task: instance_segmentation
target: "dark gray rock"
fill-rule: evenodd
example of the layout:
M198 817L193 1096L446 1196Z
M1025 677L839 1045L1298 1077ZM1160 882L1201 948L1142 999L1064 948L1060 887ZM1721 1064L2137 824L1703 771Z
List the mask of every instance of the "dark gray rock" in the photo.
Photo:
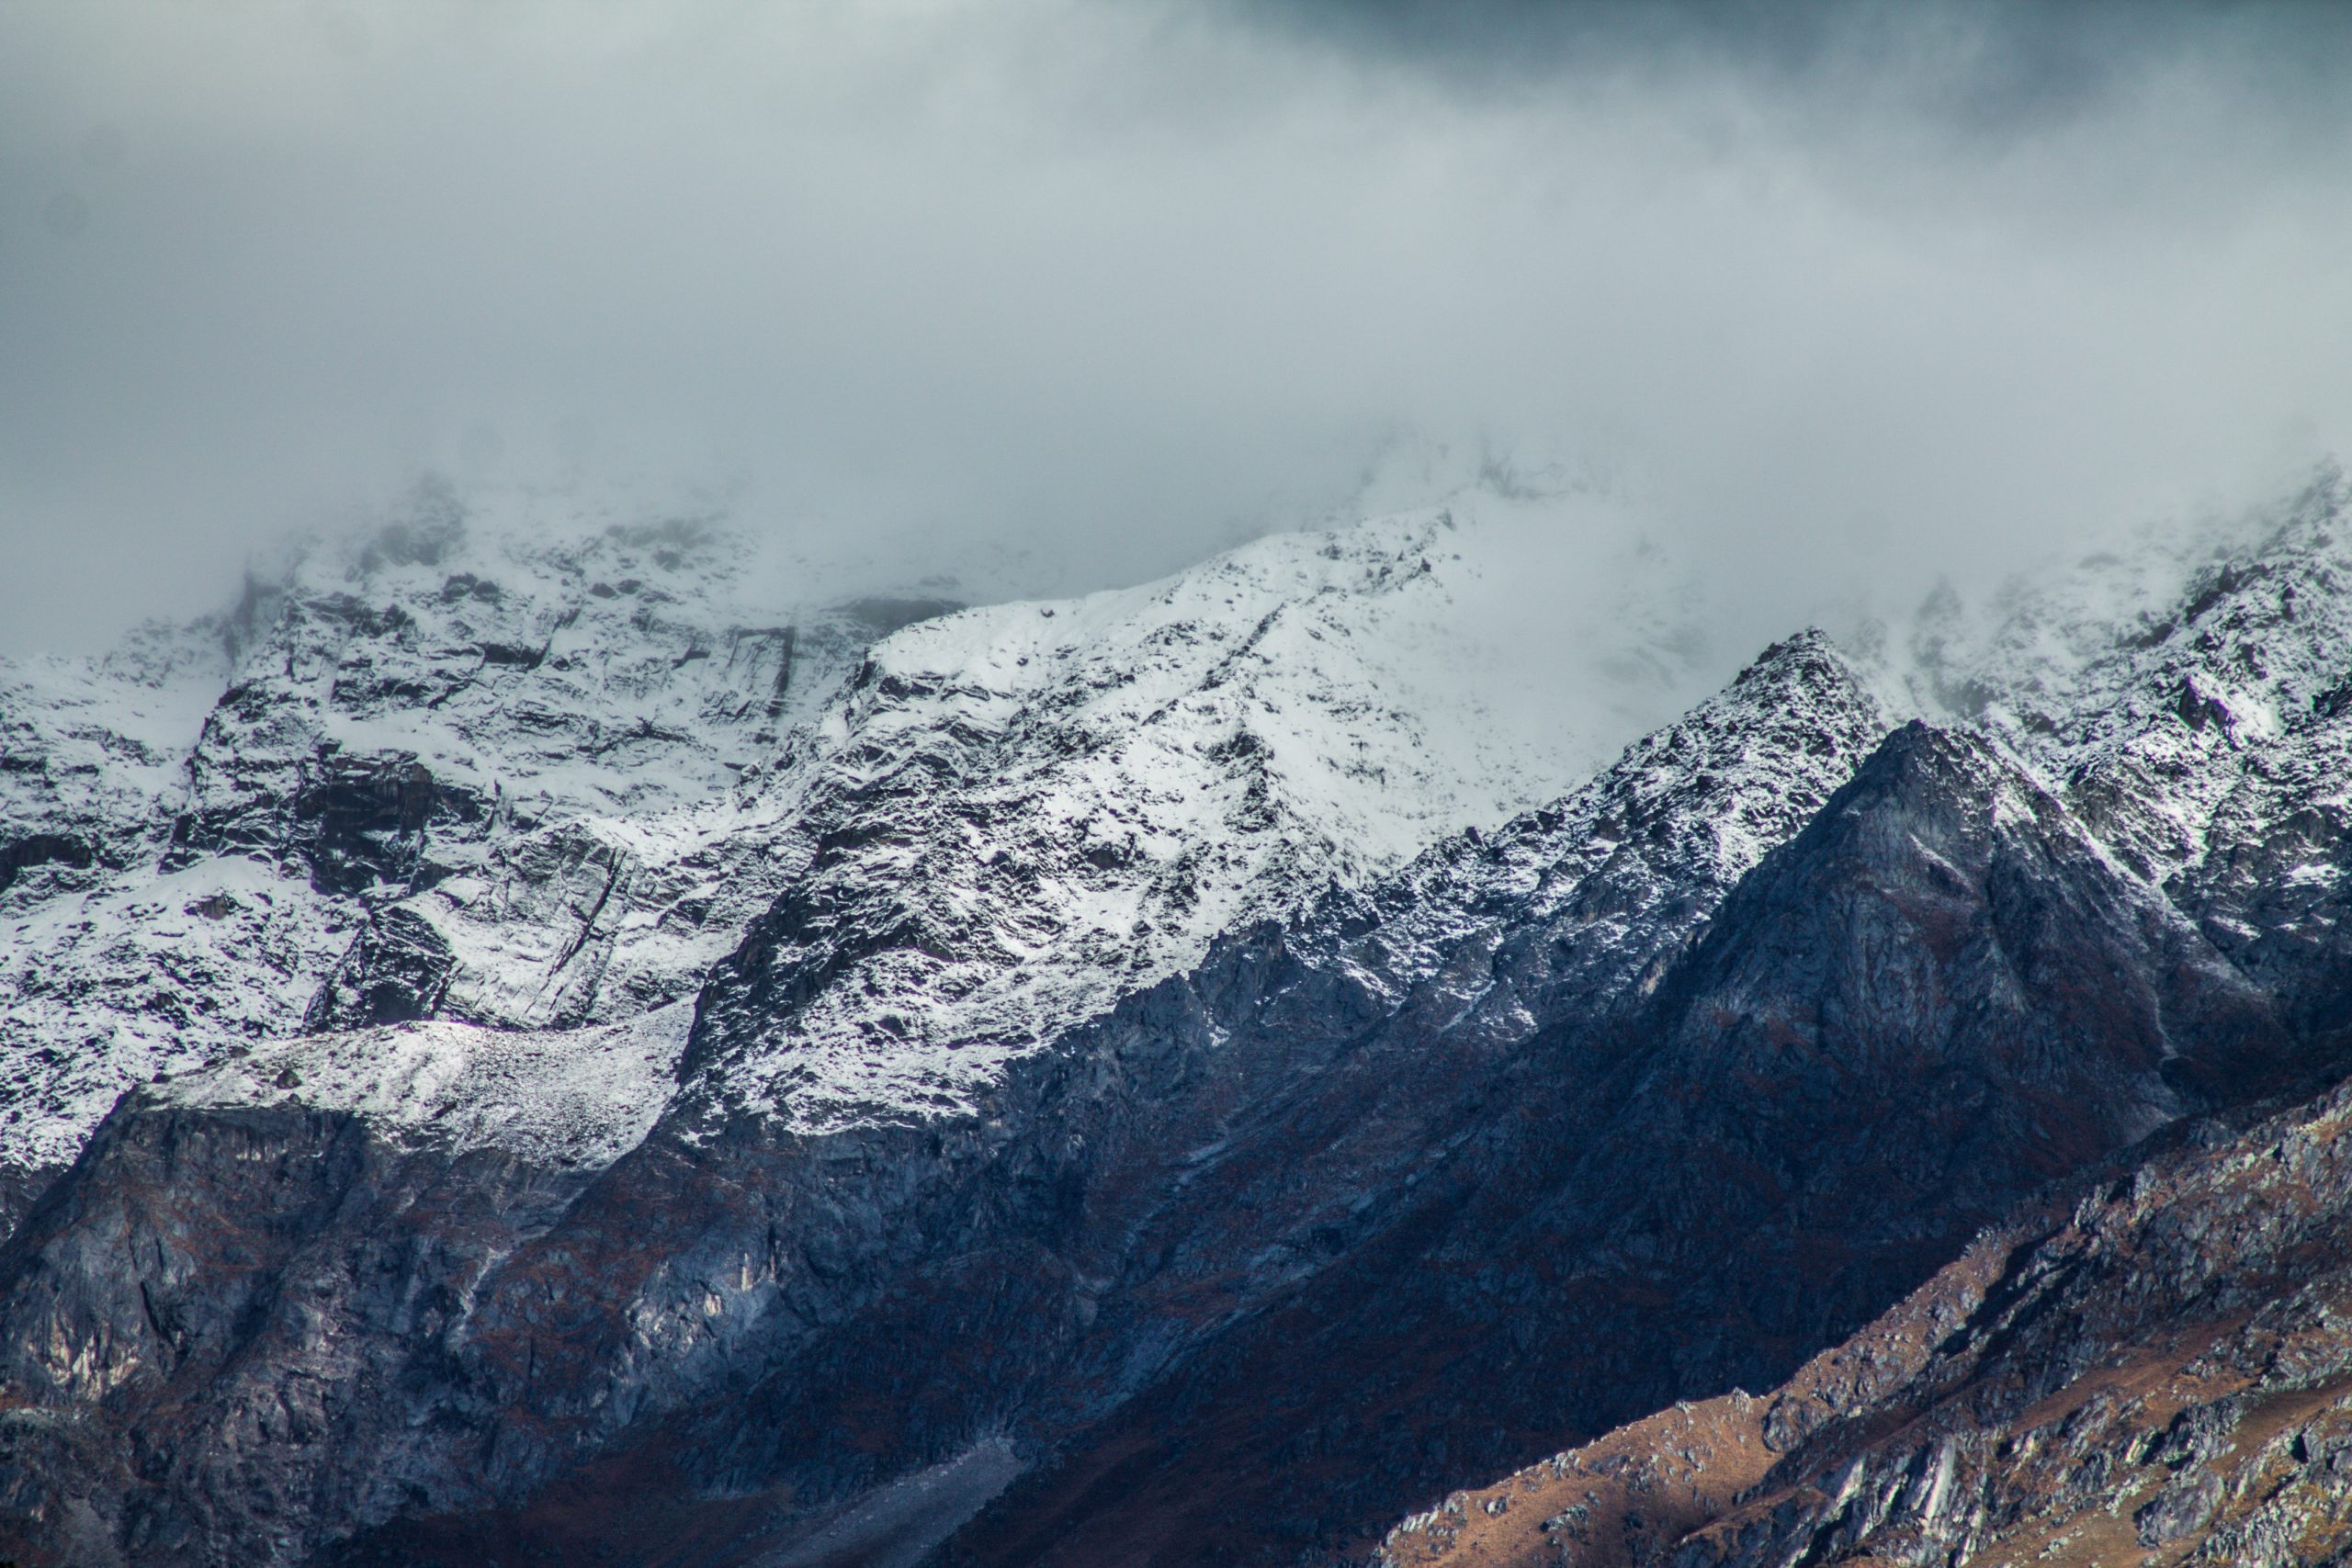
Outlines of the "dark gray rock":
M347 1030L434 1017L447 988L456 964L440 933L413 911L394 906L373 910L345 954L322 984L303 1015L305 1032Z
M2185 1475L2168 1485L2154 1500L2136 1510L2132 1517L2136 1536L2141 1545L2152 1549L2176 1541L2199 1531L2208 1523L2223 1496L2224 1485L2222 1476L2203 1471Z

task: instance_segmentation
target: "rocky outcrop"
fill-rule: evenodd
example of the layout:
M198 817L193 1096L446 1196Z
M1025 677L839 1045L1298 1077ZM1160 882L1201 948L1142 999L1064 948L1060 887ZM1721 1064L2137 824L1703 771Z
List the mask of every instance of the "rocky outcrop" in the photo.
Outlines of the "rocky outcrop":
M96 852L89 842L68 834L30 832L14 840L0 848L0 893L7 890L23 872L39 867L55 866L87 872L96 863Z
M1944 705L1984 728L2035 765L2112 852L2138 872L2164 884L2197 879L2209 857L2233 855L2250 824L2244 794L2296 767L2310 740L2334 730L2335 693L2352 672L2352 480L2331 465L2298 493L2229 524L2170 529L2138 542L2128 555L2098 554L2070 570L2014 583L1996 615L1973 623L1952 600L1922 619L1917 678Z
M15 916L58 896L86 892L157 851L156 825L184 781L180 770L197 727L226 678L232 615L182 628L145 627L101 660L24 660L0 665L0 917Z
M2352 1094L2336 1088L2284 1111L2202 1121L2054 1193L1990 1231L1918 1292L1769 1394L1728 1396L1652 1418L1407 1521L1382 1546L1386 1563L1776 1564L1793 1562L2301 1564L2339 1561L2352 1546L2346 1469L2352 1451L2352 1343L2344 1333L2352 1266L2342 1239L2352 1179L2342 1156Z
M301 1026L306 1032L335 1032L430 1018L438 1011L448 991L455 958L435 930L411 911L395 906L373 912L351 947L325 977L305 1011Z

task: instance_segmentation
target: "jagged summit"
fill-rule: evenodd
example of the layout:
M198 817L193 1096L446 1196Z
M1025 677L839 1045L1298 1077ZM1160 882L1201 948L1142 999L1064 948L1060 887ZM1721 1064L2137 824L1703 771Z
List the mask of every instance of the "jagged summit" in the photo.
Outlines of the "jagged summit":
M1587 785L1492 829L1446 838L1391 877L1334 901L1323 918L1357 971L1393 993L1427 978L1483 927L1561 920L1582 935L1580 982L1607 989L1628 976L1600 982L1601 965L1653 964L1665 946L1658 926L1686 935L1766 852L1792 835L1874 743L1889 721L1866 671L1816 627L1766 649L1727 688L1634 745Z
M1450 509L1259 542L1166 582L1070 603L978 609L914 627L879 646L824 724L826 752L811 772L789 849L807 867L705 991L688 1069L724 1080L729 1094L819 1124L889 1107L951 1106L1001 1063L1200 957L1220 931L1299 913L1329 885L1361 886L1446 833L1507 818L1588 770L1589 739L1572 731L1520 745L1478 692L1479 628L1464 624L1455 585L1487 569Z
M1377 707L1335 675L1382 676L1366 625L1426 632L1446 601L1420 563L1428 518L1265 547L1307 591L1181 639L1161 635L1190 584L1136 594L1109 627L1182 659L1160 693L1115 679L1059 702L1007 704L1015 721L956 730L929 638L956 642L959 621L1020 627L1037 606L948 620L876 648L843 697L839 764L819 755L800 823L872 824L838 859L849 909L903 908L940 851L908 855L899 831L928 806L956 848L963 802L999 784L1001 766L950 772L954 747L1076 734L1072 745L1041 747L1005 818L1140 756L1251 816L1232 830L1281 874L1239 887L1263 911L1205 942L1196 968L1104 985L1073 959L1065 972L1100 990L1039 998L1076 1015L958 1086L978 1105L863 1103L830 1130L786 1116L707 1118L727 1075L791 1065L795 1033L729 1040L730 1007L758 1023L792 1014L740 1001L743 962L721 967L697 1006L697 1027L741 1052L712 1066L686 1052L684 1100L664 1110L676 1009L630 1026L502 1034L441 1020L276 1043L134 1096L107 1125L153 1129L101 1140L87 1166L111 1171L232 1124L336 1146L289 1156L302 1181L269 1191L266 1278L291 1278L377 1234L400 1193L449 1194L474 1237L447 1255L473 1305L448 1353L482 1362L473 1385L503 1402L514 1350L496 1324L542 1319L548 1290L594 1316L563 1331L572 1376L628 1393L590 1398L488 1472L448 1472L447 1445L417 1438L447 1421L503 1421L469 1394L444 1416L442 1382L403 1373L424 1325L368 1297L334 1309L347 1326L321 1340L273 1317L234 1321L171 1291L151 1295L199 1365L241 1342L233 1403L274 1399L278 1369L323 1379L350 1354L388 1370L364 1404L340 1405L332 1446L302 1437L267 1458L289 1487L341 1486L335 1467L364 1451L379 1455L363 1517L381 1523L420 1496L487 1506L584 1444L636 1441L632 1412L699 1410L751 1365L866 1364L865 1342L829 1348L820 1323L867 1332L832 1299L874 1290L900 1257L927 1270L931 1237L1009 1231L994 1287L1037 1332L1092 1320L1103 1340L1072 1366L1043 1346L1034 1364L992 1351L986 1364L1045 1394L1031 1442L1077 1438L1055 1409L1114 1410L1237 1314L1314 1276L1331 1234L1394 1221L1326 1189L1337 1169L1402 1194L1463 1138L1462 1120L1524 1048L1645 994L1734 880L1827 796L1867 752L1884 718L1845 660L1815 634L1776 647L1707 709L1631 750L1587 790L1499 826L1464 829L1361 893L1335 884L1334 862L1276 859L1314 803L1346 800L1357 725L1413 721L1387 686ZM1194 741L1236 716L1263 725L1329 693L1343 701L1326 743L1263 756ZM243 1518L222 1479L250 1450L235 1439L186 1445L175 1473ZM20 1304L75 1342L109 1306L40 1285ZM830 818L825 795L890 778L876 758L903 760L902 793L868 817ZM1040 1243L1036 1202L1090 1190L1073 1234ZM177 1372L107 1370L134 1403L175 1398ZM1200 1322L1188 1305L1204 1275L1236 1282L1242 1297ZM1396 1096L1375 1114L1350 1113L1350 1095L1366 1073ZM1068 876L1121 872L1044 834ZM976 1299L911 1277L890 1288L911 1303ZM1261 651L1294 615L1305 647L1277 665ZM839 1215L781 1254L752 1238ZM43 1387L76 1387L84 1373L39 1352ZM1373 1025L1374 1039L1339 1059L1340 1018ZM1324 1100L1270 1118L1239 1094ZM1129 1248L1170 1257L1119 1288ZM831 1427L826 1400L787 1395L801 1420ZM1082 731L1097 703L1125 716L1099 739ZM848 1041L887 1071L896 1038ZM704 1220L671 1232L657 1216L698 1204ZM1220 610L1237 574L1227 562L1205 596ZM843 1014L872 993L831 976ZM258 1540L225 1517L208 1540ZM1170 718L1173 746L1132 716ZM1089 1364L1125 1368L1095 1393ZM1386 938L1378 908L1416 922ZM638 1260L605 1278L615 1244ZM686 1171L732 1172L709 1190ZM765 920L797 914L789 891Z
M2292 495L2220 526L2176 525L2030 583L2017 583L1992 610L1971 617L1949 595L1931 603L1914 636L1912 682L1925 707L1984 726L2067 792L2115 850L2159 880L2183 872L2208 854L2210 826L2232 791L2267 770L2253 759L2296 755L2321 739L2352 696L2352 479L2330 464Z

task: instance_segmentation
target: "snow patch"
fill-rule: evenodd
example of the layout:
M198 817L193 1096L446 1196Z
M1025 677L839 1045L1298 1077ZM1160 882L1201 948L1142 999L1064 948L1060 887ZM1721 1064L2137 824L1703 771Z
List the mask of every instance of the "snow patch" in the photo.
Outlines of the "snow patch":
M192 1106L298 1104L359 1114L390 1136L462 1153L492 1148L545 1163L600 1168L642 1142L675 1089L674 1069L691 1022L691 1003L676 1003L619 1023L572 1031L508 1032L441 1020L274 1043L244 1051L208 1071L160 1084L150 1092L167 1103Z

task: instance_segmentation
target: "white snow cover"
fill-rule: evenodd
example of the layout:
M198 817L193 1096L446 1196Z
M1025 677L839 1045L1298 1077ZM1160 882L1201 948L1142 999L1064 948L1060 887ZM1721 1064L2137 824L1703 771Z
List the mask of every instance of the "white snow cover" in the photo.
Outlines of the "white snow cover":
M1616 611L1581 623L1588 670L1558 694L1522 683L1488 614L1553 533L1595 517L1578 502L1471 492L1447 504L1339 529L1267 537L1161 582L1064 603L997 605L917 625L879 645L843 702L826 717L798 818L778 853L807 867L787 885L791 919L760 964L777 986L816 976L814 996L763 1016L727 1019L708 1084L728 1102L815 1129L957 1108L1006 1062L1204 955L1213 937L1243 922L1295 915L1333 883L1360 886L1461 828L1497 823L1589 774L1624 733L1624 710L1656 706L1686 673L1689 597L1670 562L1640 557L1638 537L1604 513L1588 541L1594 583L1610 583ZM1563 613L1583 604L1592 585L1564 581Z
M581 929L591 904L565 877L567 847L584 837L673 864L650 883L683 902L715 898L696 854L737 825L736 782L776 759L900 606L823 610L824 585L756 575L746 542L690 512L548 513L525 496L469 513L446 494L424 493L370 536L310 547L277 575L256 580L236 611L180 627L147 626L106 660L0 662L0 852L37 836L65 836L93 852L87 866L44 857L0 891L0 1167L66 1161L123 1089L163 1073L186 1073L234 1046L297 1032L322 978L397 886L322 892L300 850L301 797L329 756L422 763L443 789L481 804L478 821L426 829L443 904L479 900L501 917L497 941L465 949L452 992L490 1023L544 1023L556 1005L525 957L575 953L567 974L589 971L611 941ZM763 898L750 895L699 937L652 929L614 1011L574 1009L597 1022L685 996ZM668 829L685 807L713 807L711 818ZM654 922L625 897L610 912ZM195 849L173 843L192 823Z
M617 1024L556 1032L503 1031L440 1020L275 1043L242 1051L207 1071L155 1086L151 1094L187 1106L298 1104L361 1113L395 1136L464 1152L492 1147L553 1165L607 1165L644 1138L674 1088L673 1070L691 1022L691 1003L675 1003Z
M422 558L317 565L231 649L237 671L174 787L160 748L74 793L0 795L12 835L53 819L131 825L119 870L36 867L0 905L0 1159L28 1165L66 1158L120 1089L168 1070L173 1096L291 1098L355 1109L410 1135L590 1160L639 1137L673 1091L690 995L779 897L742 974L707 995L697 1090L813 1129L960 1108L1008 1060L1199 958L1220 931L1302 911L1330 886L1379 886L1392 974L1409 980L1476 924L1482 899L1561 897L1611 863L1637 902L1729 884L1780 836L1884 716L1826 644L1798 639L1781 660L1823 660L1825 677L1736 688L1644 743L1591 789L1572 790L1629 736L1679 709L1700 666L1699 606L1677 568L1603 501L1512 489L1330 531L1270 536L1160 582L1057 603L1012 603L919 621L867 648L849 621L749 604L724 536L686 525L518 543L473 527ZM2035 770L2125 863L2161 883L2298 810L2352 807L2352 540L2345 480L2334 475L2229 535L2157 536L2015 592L1975 620L1946 604L1922 615L1902 680L1922 711L1981 727ZM233 828L277 822L322 740L377 756L410 754L492 808L477 829L428 843L434 876L352 895L318 892L298 861L223 850L159 873L164 821L202 807ZM329 965L390 904L424 919L454 954L442 1019L284 1043ZM109 675L72 672L8 687L6 783L168 723L164 699L118 719ZM1837 737L1838 750L1781 774L1746 766L1763 727ZM820 628L819 672L772 711L784 625ZM1664 826L1669 848L1634 865L1615 837L1634 819ZM1559 589L1540 639L1521 622L1531 578ZM1575 680L1526 657L1531 646L1575 664Z
M824 581L777 586L741 540L691 514L548 521L526 500L487 513L431 494L367 542L311 551L231 616L157 638L209 653L138 774L112 773L114 869L28 876L0 971L0 1160L62 1161L123 1089L297 1031L326 970L391 906L423 918L453 955L443 1013L551 1041L676 1003L785 887L815 886L848 924L948 934L933 948L881 941L729 1081L811 1122L941 1108L994 1063L1189 961L1233 921L1295 910L1329 883L1371 877L1460 826L1498 820L1574 781L1642 720L1677 706L1697 648L1688 589L1627 517L1589 496L1512 490L1328 533L1274 536L1161 582L1064 603L1007 604L910 626L859 663L865 640L936 606L893 601L827 611ZM414 761L480 812L472 825L427 829L420 886L322 892L289 839L297 802L329 758ZM1551 684L1511 662L1506 613L1533 561L1559 574L1555 646L1607 678ZM36 698L24 754L59 762L57 701ZM385 1053L433 1023L356 1034ZM11 812L11 831L58 816L38 801Z
M100 659L51 657L0 662L0 820L12 837L30 828L94 843L156 818L161 804L185 786L185 756L226 681L231 660L218 625L207 622L189 628L142 627L116 650ZM51 863L22 874L0 894L0 912L35 901L59 878L82 884L74 868Z
M2330 696L2352 692L2352 481L2330 467L2295 495L2237 518L2178 520L2010 589L1997 603L1973 615L1948 598L1931 604L1913 636L1911 683L1925 708L1980 724L2039 772L2129 865L2162 883L2254 830L2245 791L2278 795L2264 783L2280 773L2323 779L2329 772L2312 753L2335 754L2352 704ZM2218 838L2213 827L2228 812L2233 827Z

